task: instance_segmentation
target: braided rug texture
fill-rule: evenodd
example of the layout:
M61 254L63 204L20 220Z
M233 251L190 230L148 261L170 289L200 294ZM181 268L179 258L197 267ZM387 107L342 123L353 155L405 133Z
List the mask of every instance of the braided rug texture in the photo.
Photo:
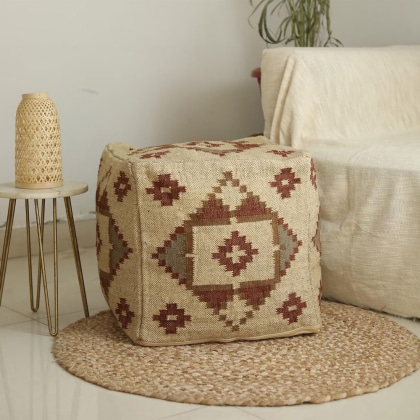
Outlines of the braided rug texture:
M323 325L319 333L286 338L228 343L212 343L180 346L146 347L134 345L117 324L110 311L105 311L70 325L61 331L55 341L53 352L58 363L69 372L87 381L112 390L179 402L214 405L259 406L276 406L300 404L305 402L321 403L377 391L398 381L420 367L420 339L406 329L377 313L346 305L323 301L321 306Z

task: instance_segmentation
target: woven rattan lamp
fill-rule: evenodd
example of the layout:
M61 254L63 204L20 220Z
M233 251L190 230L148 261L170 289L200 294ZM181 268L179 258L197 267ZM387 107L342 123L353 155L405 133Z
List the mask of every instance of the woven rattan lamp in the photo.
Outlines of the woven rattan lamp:
M16 116L15 170L15 186L19 188L38 189L59 187L63 185L62 172L62 161L60 128L58 114L54 104L46 92L23 94L22 99L17 109Z

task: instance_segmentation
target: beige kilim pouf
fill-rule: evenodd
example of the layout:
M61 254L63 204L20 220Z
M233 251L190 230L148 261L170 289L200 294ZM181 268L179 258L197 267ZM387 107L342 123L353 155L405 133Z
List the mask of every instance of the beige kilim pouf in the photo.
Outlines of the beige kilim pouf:
M315 170L309 154L273 144L262 136L228 142L191 142L139 149L123 143L109 144L102 153L97 186L97 252L101 287L109 306L122 329L135 343L145 345L166 345L290 336L319 331L321 323L319 304L321 286L318 220L319 207Z

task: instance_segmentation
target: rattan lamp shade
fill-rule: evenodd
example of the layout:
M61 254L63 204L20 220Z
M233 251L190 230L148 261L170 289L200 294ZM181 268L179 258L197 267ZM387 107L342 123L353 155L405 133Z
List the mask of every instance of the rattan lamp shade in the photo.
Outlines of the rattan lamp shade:
M63 186L62 168L61 135L58 114L55 106L46 92L42 93L31 93L22 95L22 99L17 109L16 116L15 168L15 186L19 188L37 189Z

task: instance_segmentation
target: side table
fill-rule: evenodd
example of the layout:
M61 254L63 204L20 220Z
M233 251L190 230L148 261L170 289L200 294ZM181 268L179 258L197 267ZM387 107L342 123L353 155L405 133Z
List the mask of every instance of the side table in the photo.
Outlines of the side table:
M0 198L8 198L9 202L0 270L0 306L2 298L14 218L16 200L25 199L28 268L29 272L30 302L32 311L36 312L39 308L41 277L43 285L49 333L54 337L58 332L58 280L57 235L57 198L63 198L65 206L71 240L85 316L89 316L86 294L73 214L71 203L71 196L82 194L88 190L88 185L82 182L74 181L65 181L61 187L48 189L28 189L16 188L13 182L0 184ZM44 257L44 227L45 199L52 199L53 210L54 272L54 326L52 322ZM39 255L36 301L34 297L31 249L30 221L29 216L29 202L33 198L36 223ZM38 200L41 200L41 210L39 207Z

